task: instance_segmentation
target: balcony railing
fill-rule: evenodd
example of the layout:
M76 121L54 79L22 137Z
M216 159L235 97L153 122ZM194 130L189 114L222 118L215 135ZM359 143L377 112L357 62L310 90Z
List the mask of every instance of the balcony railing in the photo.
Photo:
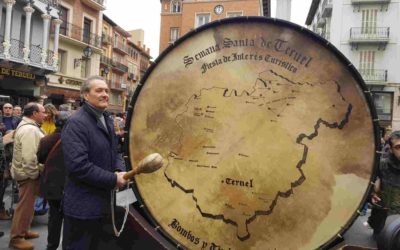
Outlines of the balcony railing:
M123 83L117 80L113 81L115 80L107 80L107 82L109 86L111 89L122 90L126 89L126 84Z
M48 4L53 7L57 8L58 10L60 0L38 0L38 1L43 3L47 5Z
M114 65L113 64L113 63L112 59L102 55L100 59L100 63L110 66Z
M387 42L389 41L390 31L390 27L352 27L350 30L350 40L353 42Z
M105 2L107 1L103 0L82 0L82 2L91 7L96 9L97 10L104 10L105 8Z
M385 84L387 81L387 70L366 69L365 69L360 69L359 71L362 76L364 80L367 84Z
M41 62L41 58L42 48L38 45L31 45L30 50L30 60L35 63L39 63Z
M11 57L19 59L23 59L24 55L23 51L24 45L25 44L21 41L16 39L10 39L10 45L11 43L10 52Z
M327 18L325 17L330 17L332 14L332 0L324 0L322 4L322 17Z
M114 42L113 44L113 48L123 53L128 54L128 46L122 43L118 43Z
M103 33L102 36L102 43L105 44L110 44L112 43L112 39L111 36L107 35Z
M87 32L82 28L78 26L71 23L65 22L60 27L60 34L65 36L82 42L93 46L100 47L101 47L101 37L93 33L89 32ZM52 33L54 34L55 27L56 26L52 25Z
M10 39L10 51L9 51L11 59L22 63L24 59L24 47L25 47L23 42L17 39ZM35 45L31 44L30 46L29 61L30 63L37 64L41 64L42 60L42 47L39 45ZM45 61L48 67L53 67L53 59L54 53L52 50L48 50L47 53L47 57ZM4 36L0 36L0 54L4 54L3 37Z
M351 3L356 4L369 3L373 4L371 3L388 3L392 0L351 0Z
M128 67L119 62L113 61L113 64L111 64L115 67L113 68L116 69L124 73L128 72Z
M128 71L128 67L125 65L112 59L102 55L100 59L100 63L105 64L103 65L111 66L115 69L123 73L129 72Z

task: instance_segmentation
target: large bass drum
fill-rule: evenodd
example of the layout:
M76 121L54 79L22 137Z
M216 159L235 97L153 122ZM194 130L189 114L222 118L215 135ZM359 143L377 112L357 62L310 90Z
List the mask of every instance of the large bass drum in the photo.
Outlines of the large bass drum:
M140 175L135 178L135 191L142 208L152 226L178 248L199 249L305 249L326 248L343 235L355 219L369 192L377 164L378 120L372 103L371 94L353 65L327 41L304 28L289 22L258 17L240 17L220 20L191 31L163 52L143 78L132 99L128 117L127 156L133 167L148 154L158 152L166 159L166 165L154 174Z

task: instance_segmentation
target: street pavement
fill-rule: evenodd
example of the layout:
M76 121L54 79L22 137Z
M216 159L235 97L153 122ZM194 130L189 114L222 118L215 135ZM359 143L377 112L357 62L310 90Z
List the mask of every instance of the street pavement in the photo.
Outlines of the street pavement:
M372 230L364 225L369 215L369 209L367 215L363 216L359 216L354 223L344 235L345 241L336 247L332 248L332 250L337 249L346 244L353 245L357 245L361 246L366 247L376 248L376 244L372 237ZM48 214L40 216L35 216L33 220L31 229L40 233L40 237L36 239L30 240L35 246L35 249L42 250L46 250L47 236L47 228ZM0 250L8 250L9 236L10 229L11 225L11 220L7 221L0 221L0 231L4 231L5 235L0 238ZM6 192L5 198L6 208L9 208L11 203L11 191L9 187ZM150 248L138 245L133 248L136 250L147 250ZM130 249L133 247L128 247L125 249ZM57 248L61 250L61 247Z

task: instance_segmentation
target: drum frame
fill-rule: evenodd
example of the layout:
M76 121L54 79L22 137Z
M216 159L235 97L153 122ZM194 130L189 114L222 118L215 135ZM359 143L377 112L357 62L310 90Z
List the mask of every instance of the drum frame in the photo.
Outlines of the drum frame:
M329 249L335 246L344 240L343 235L352 225L360 214L363 207L373 189L377 174L381 152L378 149L380 145L379 119L376 112L372 97L372 93L368 89L362 77L353 64L335 47L328 41L319 35L304 27L281 19L254 16L238 17L217 20L206 24L187 33L172 44L161 53L146 72L138 85L128 107L128 114L124 132L125 134L125 140L123 156L128 170L132 169L129 156L130 155L129 144L130 146L129 134L135 105L139 95L147 79L163 58L177 46L190 37L206 29L224 24L233 23L257 23L266 24L270 23L279 25L290 28L294 30L302 32L310 38L330 51L346 66L349 72L353 77L363 92L365 98L372 118L375 142L375 153L373 166L373 170L367 190L358 208L353 214L349 221L341 228L337 234L330 239L324 244L318 247L318 249ZM182 245L164 230L153 217L151 213L145 205L135 181L132 188L137 198L139 205L142 210L140 211L158 233L174 245L178 249L186 249Z

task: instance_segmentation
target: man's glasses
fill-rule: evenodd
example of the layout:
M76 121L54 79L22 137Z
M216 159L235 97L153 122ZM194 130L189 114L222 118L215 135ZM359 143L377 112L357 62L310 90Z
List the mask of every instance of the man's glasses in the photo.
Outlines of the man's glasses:
M12 107L2 107L5 109L12 109Z

